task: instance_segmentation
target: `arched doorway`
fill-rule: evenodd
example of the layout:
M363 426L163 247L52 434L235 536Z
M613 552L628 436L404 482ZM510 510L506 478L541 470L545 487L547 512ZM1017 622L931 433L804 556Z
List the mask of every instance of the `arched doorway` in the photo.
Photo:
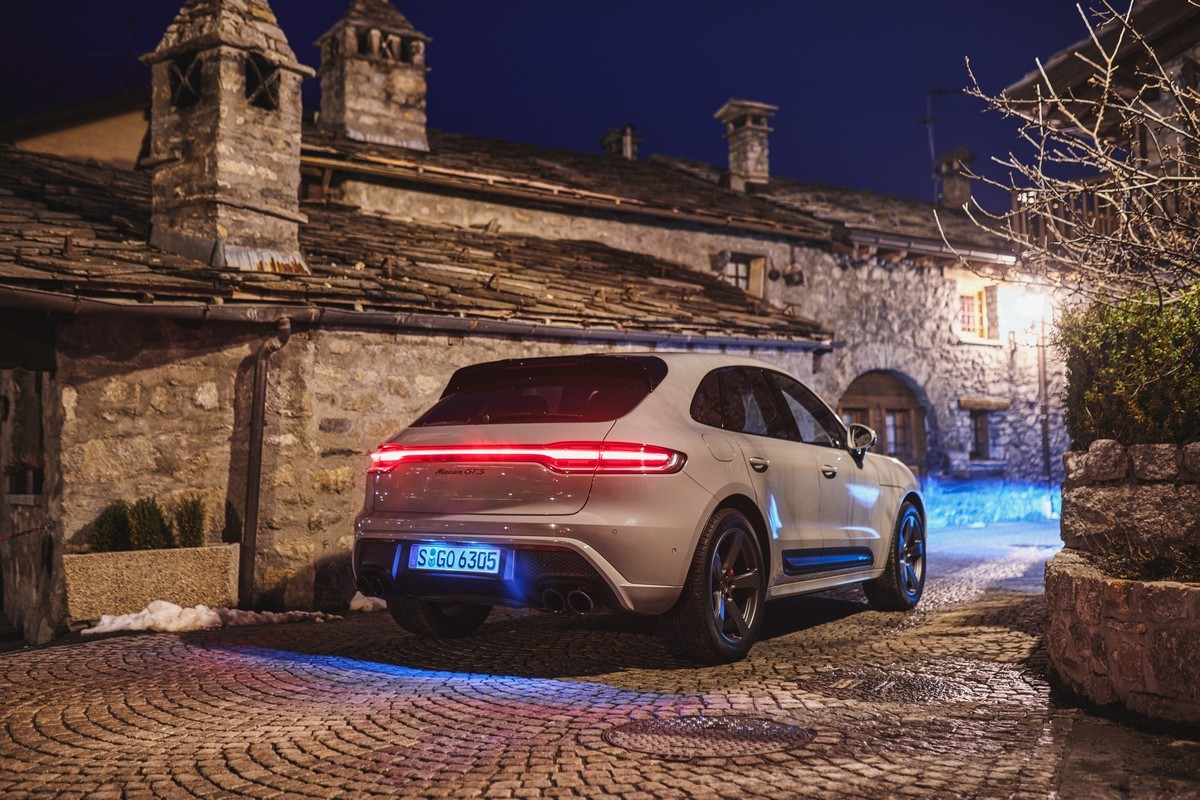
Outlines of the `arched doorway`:
M838 412L847 424L855 422L869 425L877 432L879 439L875 452L891 455L911 467L917 475L925 474L927 457L925 414L916 395L903 380L894 374L882 371L872 371L862 374L852 382L839 403Z

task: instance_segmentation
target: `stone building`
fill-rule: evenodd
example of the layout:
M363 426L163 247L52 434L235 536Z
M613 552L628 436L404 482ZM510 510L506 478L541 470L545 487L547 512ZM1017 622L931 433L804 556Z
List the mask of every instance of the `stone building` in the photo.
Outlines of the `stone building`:
M0 147L0 453L5 461L37 464L38 485L0 485L0 532L4 609L30 640L45 641L64 626L61 554L82 544L99 511L112 500L197 493L206 500L212 541L243 541L247 527L257 532L250 605L342 608L349 595L348 556L367 452L435 399L453 368L493 358L600 350L715 349L766 359L805 379L845 416L877 427L882 448L926 476L1044 481L1047 471L1038 407L1059 381L1053 363L1040 392L1035 318L1024 315L1012 257L953 210L922 203L783 180L769 171L770 104L732 100L717 113L731 150L727 169L662 157L639 160L633 126L606 135L606 155L585 155L425 129L427 38L385 0L356 0L321 40L321 108L311 125L302 121L299 83L313 71L298 63L265 0L188 0L147 62L152 70L152 120L137 171ZM1057 408L1051 404L1048 443L1055 453L1065 450ZM265 418L261 452L253 450L256 408ZM248 463L260 456L261 481L248 480Z

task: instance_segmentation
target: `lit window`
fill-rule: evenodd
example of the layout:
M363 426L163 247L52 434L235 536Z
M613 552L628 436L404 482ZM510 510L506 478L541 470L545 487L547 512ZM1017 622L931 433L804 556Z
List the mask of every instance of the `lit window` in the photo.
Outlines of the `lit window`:
M962 334L982 338L987 338L987 313L986 294L983 290L966 294L959 294L959 321Z

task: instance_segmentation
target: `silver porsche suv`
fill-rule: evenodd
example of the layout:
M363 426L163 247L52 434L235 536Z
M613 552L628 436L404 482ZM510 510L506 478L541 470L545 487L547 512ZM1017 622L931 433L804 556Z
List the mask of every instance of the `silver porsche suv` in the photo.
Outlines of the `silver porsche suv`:
M561 614L624 613L660 615L663 635L685 657L710 664L744 658L760 632L766 601L858 582L874 608L905 611L921 598L925 575L925 512L918 482L902 463L870 452L876 434L863 424L848 427L803 383L763 362L721 355L656 353L519 359L473 365L458 370L435 405L372 453L363 509L357 518L353 562L357 586L365 595L383 597L398 624L419 636L466 636L482 625L494 605L536 608Z

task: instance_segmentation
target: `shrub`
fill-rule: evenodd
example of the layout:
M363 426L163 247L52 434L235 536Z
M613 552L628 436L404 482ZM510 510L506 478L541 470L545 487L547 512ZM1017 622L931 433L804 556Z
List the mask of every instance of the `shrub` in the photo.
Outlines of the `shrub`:
M172 514L178 547L198 547L203 545L206 519L205 507L201 498L193 496L182 499L175 503L172 509Z
M1067 431L1077 448L1086 448L1092 441L1103 438L1114 439L1124 444L1186 443L1200 441L1200 287L1192 287L1177 300L1161 304L1146 296L1135 297L1110 305L1094 305L1083 311L1067 315L1059 322L1054 342L1064 356L1067 372L1065 407Z
M89 538L89 544L92 550L98 552L108 552L130 549L130 530L129 505L123 501L116 501L103 509L97 518Z
M130 545L133 550L158 549L170 546L170 531L164 514L161 508L153 498L142 498L135 502L129 509Z

